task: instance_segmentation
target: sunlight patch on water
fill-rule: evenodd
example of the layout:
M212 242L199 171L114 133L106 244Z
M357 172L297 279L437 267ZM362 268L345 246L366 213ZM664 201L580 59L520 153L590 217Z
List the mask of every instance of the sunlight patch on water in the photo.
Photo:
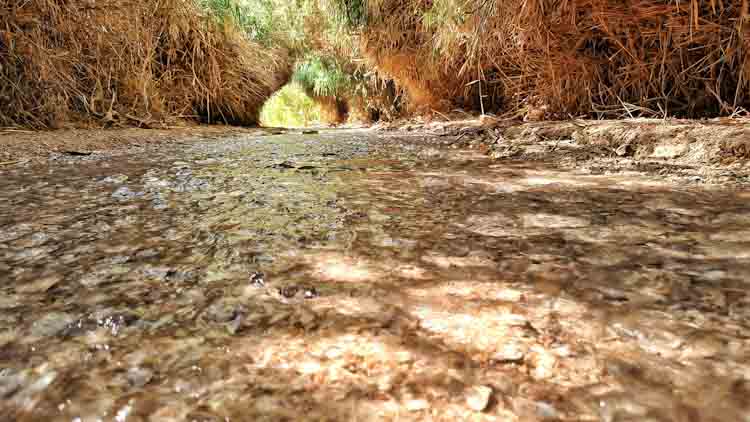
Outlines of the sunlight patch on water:
M369 265L365 262L337 254L322 254L315 257L313 263L313 274L322 280L345 282L359 282L374 281L384 276L379 270Z

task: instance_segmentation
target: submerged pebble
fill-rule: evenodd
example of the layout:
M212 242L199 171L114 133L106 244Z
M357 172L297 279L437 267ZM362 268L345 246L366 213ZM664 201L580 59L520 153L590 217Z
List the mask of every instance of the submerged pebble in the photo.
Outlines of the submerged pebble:
M143 192L134 192L129 187L124 186L117 189L111 196L117 199L126 200L135 198L143 196Z
M149 383L153 379L154 375L153 371L149 369L145 368L136 367L128 370L127 375L127 379L131 386L138 388L142 387Z
M33 322L30 328L30 335L37 337L45 337L54 336L63 332L67 328L78 320L71 314L62 312L50 312Z

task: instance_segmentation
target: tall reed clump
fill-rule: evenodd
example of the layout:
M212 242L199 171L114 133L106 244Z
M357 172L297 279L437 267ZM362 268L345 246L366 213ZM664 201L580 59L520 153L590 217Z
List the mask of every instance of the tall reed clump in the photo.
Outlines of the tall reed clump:
M330 124L340 124L347 120L348 107L344 97L345 93L350 87L352 82L351 78L335 61L315 55L310 55L296 64L292 79L300 86L304 88L309 96L319 104L323 121Z
M728 115L750 108L750 8L748 0L703 1L651 0L628 1L624 0L327 0L336 8L338 17L360 36L363 54L372 64L406 89L412 109L442 109L454 107L523 113L532 109L545 110L547 117L566 117L572 114L615 117L642 115L673 115L689 117Z
M433 42L433 32L423 23L424 13L430 2L426 1L366 0L322 0L331 11L330 19L342 26L347 27L354 36L356 44L350 48L363 58L368 67L375 69L382 80L392 80L398 90L402 90L406 95L406 112L411 113L435 110L446 110L451 106L456 104L456 99L462 90L462 85L457 79L455 69L447 64L451 62L447 57L441 57L435 52Z
M138 124L182 118L213 122L244 124L255 123L263 101L288 80L290 73L289 59L283 49L266 47L251 39L235 22L214 20L193 0L64 0L0 1L0 125L36 128L56 128L72 123Z
M339 124L345 121L370 123L375 120L394 118L399 114L398 94L394 84L380 78L375 72L369 71L351 61L352 57L328 54L327 56L318 52L308 54L305 58L297 63L292 78L298 84L320 105L323 118L326 123Z

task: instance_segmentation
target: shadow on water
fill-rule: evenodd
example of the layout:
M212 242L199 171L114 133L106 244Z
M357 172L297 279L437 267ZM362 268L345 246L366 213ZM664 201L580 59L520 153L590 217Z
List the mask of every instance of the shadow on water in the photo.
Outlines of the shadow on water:
M709 421L744 420L750 416L746 281L750 275L748 190L666 183L648 175L591 176L562 170L547 162L491 162L461 151L425 159L417 147L378 148L371 134L343 132L316 136L226 140L179 151L162 150L122 163L87 164L78 161L8 174L0 196L8 204L0 215L0 276L9 280L0 299L0 416L18 420L114 418L118 420L500 420ZM263 271L265 284L250 284L250 274Z

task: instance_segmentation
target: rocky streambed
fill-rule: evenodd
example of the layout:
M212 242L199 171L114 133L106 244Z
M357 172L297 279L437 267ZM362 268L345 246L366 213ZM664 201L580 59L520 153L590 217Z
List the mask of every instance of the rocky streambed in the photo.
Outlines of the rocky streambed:
M86 155L0 167L0 411L1 420L36 421L448 420L737 421L750 419L750 296L750 189L742 177L727 182L699 166L668 178L647 166L612 173L558 161L559 146L537 148L531 158L521 154L497 154L494 160L474 149L452 148L447 138L417 133L376 134L370 131L327 131L309 134L254 135L241 134L180 145L163 145L125 156Z

